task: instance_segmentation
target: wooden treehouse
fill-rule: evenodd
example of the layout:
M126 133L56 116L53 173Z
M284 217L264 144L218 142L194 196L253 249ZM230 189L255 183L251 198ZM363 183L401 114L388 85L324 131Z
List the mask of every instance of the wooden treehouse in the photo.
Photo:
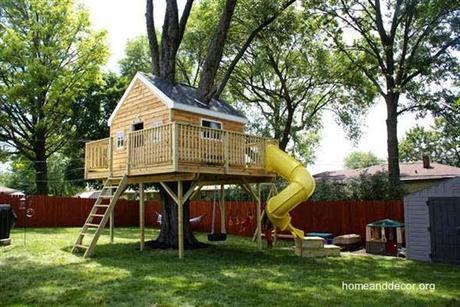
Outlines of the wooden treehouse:
M113 240L113 211L118 199L128 184L139 184L140 188L141 250L143 246L143 183L160 183L181 209L185 201L207 184L239 184L260 203L260 198L256 190L252 188L251 183L272 182L277 174L267 169L265 155L267 144L278 144L272 139L244 134L247 119L231 106L223 101L214 99L208 104L202 102L197 98L196 89L185 85L173 85L165 81L143 73L137 73L113 112L109 120L110 136L105 139L88 142L85 147L85 178L105 180L104 187L77 239L72 251L85 251L85 257L92 255L103 228L110 222L111 239ZM183 223L182 210L178 210L179 256L183 257ZM183 181L193 182L188 192L183 190ZM166 182L177 182L177 191L171 190ZM260 246L260 230L258 240ZM258 215L258 225L261 223Z

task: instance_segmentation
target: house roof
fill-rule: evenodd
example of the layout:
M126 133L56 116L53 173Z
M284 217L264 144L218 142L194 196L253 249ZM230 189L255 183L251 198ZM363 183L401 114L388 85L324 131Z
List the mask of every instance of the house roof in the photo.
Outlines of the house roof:
M116 107L109 119L108 124L110 126L115 115L127 97L136 80L138 80L145 85L166 104L168 108L181 110L232 121L243 123L247 123L246 117L225 101L216 99L212 99L209 103L205 103L199 100L196 88L182 84L173 84L150 74L138 72L133 79L122 97Z
M423 180L428 180L452 178L460 175L460 168L455 167L434 162L431 162L429 168L423 168L423 161L417 161L411 162L400 163L400 181ZM348 169L342 170L321 172L312 176L316 179L329 180L347 180L352 178L356 178L363 174L372 175L382 172L388 172L388 164L379 164L367 168L357 169Z
M394 228L399 227L404 227L404 223L399 222L399 221L388 219L382 219L384 220L375 221L371 223L367 224L367 226L378 227Z

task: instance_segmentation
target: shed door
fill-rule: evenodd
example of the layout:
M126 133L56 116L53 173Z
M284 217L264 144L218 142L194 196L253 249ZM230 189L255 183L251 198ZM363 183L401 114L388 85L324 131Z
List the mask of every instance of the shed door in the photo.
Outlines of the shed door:
M441 197L439 198L429 198L428 203L429 207L431 240L431 257L433 261L460 264L460 197Z

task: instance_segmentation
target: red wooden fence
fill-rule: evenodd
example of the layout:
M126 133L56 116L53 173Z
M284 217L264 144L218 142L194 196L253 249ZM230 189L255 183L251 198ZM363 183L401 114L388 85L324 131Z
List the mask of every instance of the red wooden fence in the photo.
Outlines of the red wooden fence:
M359 234L364 238L366 224L379 219L389 218L404 221L403 205L402 201L322 201L320 202L307 202L298 206L292 211L293 224L307 232L319 231L324 232L330 232L336 235L351 233ZM27 219L25 215L25 210L20 209L20 197L0 194L0 204L11 204L18 217L17 226L22 228L26 219L27 227L78 227L82 226L95 200L91 199L57 197L39 196L28 196L26 202L27 208L33 208L33 216ZM227 220L226 225L227 233L248 236L252 235L256 226L256 207L254 202L246 201L226 201L226 214ZM115 209L115 226L137 226L139 222L139 209L137 201L120 200ZM209 232L211 228L212 214L212 201L192 201L190 209L191 217L203 216L201 222L193 228L197 231ZM162 211L159 202L146 202L146 225L157 227L156 220L156 214ZM215 228L218 232L220 227L218 206L216 206L216 217Z

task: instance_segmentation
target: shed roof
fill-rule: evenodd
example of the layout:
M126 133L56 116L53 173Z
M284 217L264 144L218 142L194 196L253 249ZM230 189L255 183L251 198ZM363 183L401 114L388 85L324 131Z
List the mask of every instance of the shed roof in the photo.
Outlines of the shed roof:
M181 110L205 115L236 122L247 123L247 120L245 116L229 104L221 99L213 99L208 103L203 102L198 99L197 89L193 87L183 84L173 84L168 81L146 73L138 72L133 79L122 97L118 103L110 118L109 117L108 125L110 126L114 117L128 95L128 94L137 79L145 85L166 104L168 108Z
M404 223L390 219L385 219L377 221L367 224L367 226L376 227L385 227L389 228L404 227Z

